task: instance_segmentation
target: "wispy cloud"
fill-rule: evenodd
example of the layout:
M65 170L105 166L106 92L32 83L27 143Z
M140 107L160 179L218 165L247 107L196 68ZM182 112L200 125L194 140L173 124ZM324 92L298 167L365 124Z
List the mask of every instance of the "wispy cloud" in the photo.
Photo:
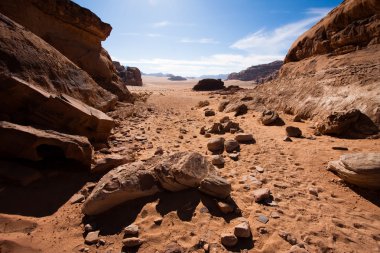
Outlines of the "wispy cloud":
M162 21L154 23L153 24L152 26L156 28L163 27L165 27L170 25L172 24L168 21Z
M182 43L189 43L206 44L216 44L220 43L220 42L212 38L207 38L195 39L183 38L179 41Z
M231 45L231 48L245 50L249 52L259 52L263 54L283 54L287 51L294 40L308 29L312 25L318 21L327 14L330 8L313 8L306 10L308 17L304 19L278 27L273 30L269 31L263 28L237 41Z
M188 23L176 22L172 22L165 20L157 22L156 22L152 24L152 27L157 28L170 27L168 26L175 27L187 27L194 26L194 23Z

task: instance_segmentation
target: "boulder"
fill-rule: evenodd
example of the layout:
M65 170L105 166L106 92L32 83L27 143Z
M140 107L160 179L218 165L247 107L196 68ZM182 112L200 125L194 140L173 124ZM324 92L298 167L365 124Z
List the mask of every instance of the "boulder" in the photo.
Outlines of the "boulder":
M101 46L101 42L105 40L110 34L112 27L108 24L103 22L93 13L89 10L80 6L72 1L65 1L47 0L42 2L38 0L32 0L28 1L20 0L3 0L0 4L0 12L22 25L48 43L60 52L77 66L85 71L104 89L116 95L121 100L132 101L132 96L117 76L110 57L106 50ZM70 78L68 82L75 82L84 85L81 80L75 81L75 78ZM96 92L89 89L88 92L94 93ZM20 13L20 6L24 10ZM54 64L60 68L60 64ZM60 85L68 85L61 82ZM45 77L49 78L48 73ZM41 57L40 53L37 58Z
M224 134L225 132L224 130L224 126L220 123L216 122L218 123L213 123L213 124L207 131L208 133L219 134Z
M251 235L251 231L249 223L246 221L239 224L234 227L234 235L239 238L249 238Z
M240 143L254 143L255 141L255 140L252 134L244 133L240 133L242 134L238 134L235 136L235 140Z
M28 30L0 13L0 34L0 79L1 87L12 76L16 76L35 86L42 88L52 94L57 95L64 93L100 110L107 111L113 108L117 100L117 97L101 87L85 72L45 41ZM33 23L39 23L39 19L33 16L26 15L24 5L29 5L31 1L0 1L0 12L5 4L17 7L17 13L21 16L34 19ZM20 93L13 93L11 98L15 98ZM19 11L19 6L23 6L23 12ZM59 29L52 29L48 32L61 30Z
M0 113L9 117L9 121L22 124L29 124L70 134L81 135L88 137L90 141L99 142L106 141L115 122L108 116L102 112L83 103L65 94L57 95L52 94L32 84L13 76L0 79Z
M240 147L239 143L235 140L226 140L224 144L226 152L229 153L231 153L235 151L239 151Z
M205 178L201 181L199 189L200 191L217 198L223 199L229 196L231 192L231 184L226 180L216 175L210 175Z
M224 82L220 79L203 79L199 81L193 88L194 91L210 91L219 90L224 88Z
M134 163L122 165L112 170L102 177L90 195L83 204L82 211L84 214L91 215L99 214L127 201L147 196L153 195L159 191L154 173L150 170L146 169L142 162L136 162Z
M333 161L329 162L327 168L335 173L344 180L350 183L364 188L375 189L380 189L380 153L354 153L341 156L338 161Z
M233 112L235 113L234 116L238 116L243 115L247 113L248 109L247 105L241 102L236 102L238 103L229 103L226 107L224 111L224 112L228 113Z
M218 110L219 112L223 112L227 106L230 102L231 101L225 100L224 100L220 102L218 106Z
M223 166L225 164L225 160L224 160L223 156L219 155L213 155L211 161L212 164L216 166Z
M225 139L221 137L217 137L219 138L214 138L210 140L207 144L207 147L209 151L214 152L219 152L224 150L224 145Z
M276 75L283 64L283 62L281 61L274 61L274 62L252 66L246 69L241 71L238 73L233 73L229 74L227 80L231 80L252 81L256 81L256 82L261 84L262 80L266 80L268 77L272 77L275 73Z
M294 137L298 138L302 136L302 132L298 127L288 126L286 128L286 135L289 137Z
M260 119L263 125L271 125L275 123L279 118L279 116L277 112L270 110L264 110L262 113L261 117Z
M143 84L141 76L141 74L140 70L136 67L127 67L126 71L126 75L124 81L126 85L135 86L142 86Z
M205 157L198 153L192 152L179 152L170 156L165 160L161 162L154 167L154 171L157 178L163 188L170 191L178 191L183 190L189 188L199 187L203 179L208 176L212 175L216 173L214 167Z
M318 123L316 127L316 132L326 135L340 136L344 136L363 137L375 134L379 132L378 128L371 119L360 111L361 110L354 109L342 112L334 112L327 117L324 121Z
M3 121L0 121L0 137L1 141L0 150L0 158L19 158L34 161L38 161L46 159L62 159L60 158L75 160L90 168L93 150L91 145L85 137L65 134L49 130L41 130L28 126L23 126Z
M236 245L238 243L238 239L237 238L234 234L230 233L223 233L221 236L221 242L224 246L228 247L232 247Z

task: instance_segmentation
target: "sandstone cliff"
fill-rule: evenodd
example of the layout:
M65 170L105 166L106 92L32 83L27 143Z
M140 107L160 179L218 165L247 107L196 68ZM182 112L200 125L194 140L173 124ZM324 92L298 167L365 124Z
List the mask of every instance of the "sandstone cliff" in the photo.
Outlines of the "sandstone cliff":
M375 0L346 0L307 32L298 38L291 48L279 73L279 78L255 89L255 106L270 107L280 109L292 114L297 114L305 118L316 118L327 115L333 111L346 110L356 108L362 111L378 124L380 124L380 83L379 79L380 67L380 42L379 38L380 10L380 2Z
M237 73L233 73L229 74L227 80L232 80L251 81L255 81L259 83L266 81L269 79L271 80L275 76L276 76L283 63L282 61L274 61L274 62L252 66L248 68Z
M111 59L106 50L102 48L101 44L109 35L112 29L110 25L102 22L94 13L68 0L48 0L44 1L36 0L2 0L0 3L0 12L22 25L47 42L54 47L79 67L85 71L103 88L118 96L119 100L132 100L131 95L116 74L116 70L113 66Z
M117 61L113 61L113 64L117 72L117 74L123 83L124 85L137 86L142 86L143 84L140 70L136 67L128 67L126 68L118 62Z

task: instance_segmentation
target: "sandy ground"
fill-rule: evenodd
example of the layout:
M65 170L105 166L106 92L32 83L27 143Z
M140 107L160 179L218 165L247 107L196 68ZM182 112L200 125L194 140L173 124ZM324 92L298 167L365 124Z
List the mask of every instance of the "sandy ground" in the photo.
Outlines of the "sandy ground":
M178 245L193 252L205 252L195 247L202 239L210 244L220 244L220 234L233 228L242 216L249 220L253 237L241 242L230 251L261 252L288 252L292 245L279 236L279 231L286 231L310 252L380 252L380 193L347 186L336 176L325 169L328 161L335 160L344 153L380 151L380 140L350 140L322 136L312 140L305 138L283 142L286 124L299 127L305 136L312 136L312 122L296 123L291 121L292 116L281 114L285 126L263 126L258 122L259 112L250 111L245 115L234 118L232 114L218 113L212 117L204 117L204 108L196 108L197 103L202 100L210 100L210 108L216 109L222 95L211 95L206 92L192 92L191 88L197 80L182 82L170 82L163 78L144 77L144 87L129 87L132 92L151 92L149 99L134 115L120 122L110 143L112 152L122 154L134 149L139 160L152 156L157 147L162 147L166 154L178 151L194 151L209 156L206 146L208 139L199 134L200 127L209 125L228 114L245 132L254 134L256 144L241 145L240 161L234 161L225 156L226 165L217 172L232 183L232 198L242 213L223 215L215 206L215 199L191 190L174 193L167 193L126 203L91 220L100 228L100 238L105 240L105 245L97 247L84 244L83 234L84 218L81 212L81 204L71 204L69 200L73 194L80 191L85 185L98 179L81 172L68 171L58 176L53 173L45 183L35 184L26 189L14 186L3 186L0 191L0 252L78 252L87 248L92 252L122 252L123 227L133 223L140 227L140 237L146 241L140 248L132 250L123 249L123 252L177 252L167 250ZM255 203L252 196L252 191L263 186L270 189L278 206L267 206ZM149 138L145 143L133 139L134 135L144 135ZM268 223L264 224L257 220L260 214L269 218ZM348 151L332 150L334 146L348 147ZM156 225L153 220L162 217L162 225ZM264 167L264 173L256 172L255 166ZM219 246L215 252L226 252L226 248ZM233 134L224 134L224 139L233 139ZM317 196L309 192L310 188L318 190ZM252 85L239 82L241 86L252 87ZM186 134L180 133L180 128L188 130ZM275 212L280 218L273 218ZM235 81L227 84L239 84Z

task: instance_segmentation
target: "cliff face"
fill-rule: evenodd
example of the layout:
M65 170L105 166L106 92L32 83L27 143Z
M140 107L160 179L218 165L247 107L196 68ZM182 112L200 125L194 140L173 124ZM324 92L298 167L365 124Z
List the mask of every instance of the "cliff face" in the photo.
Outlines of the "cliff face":
M313 56L324 54L329 54L336 55L348 53L362 48L371 45L380 43L380 2L377 0L345 0L340 6L332 11L316 25L306 32L295 41L291 47L285 59L285 63L298 61Z
M118 62L117 61L113 61L113 64L116 70L118 75L121 80L125 85L136 86L142 86L143 84L140 70L136 67L128 67L126 68Z
M255 106L269 107L277 109L306 118L315 118L324 117L334 111L340 111L354 109L358 109L369 116L373 121L380 125L380 46L379 41L380 25L380 2L376 0L347 0L337 7L313 27L296 40L286 56L285 63L281 68L277 79L264 85L257 87L253 96L257 97Z
M116 71L108 54L101 46L101 41L105 40L109 35L112 29L110 25L102 22L94 13L68 0L48 0L44 1L36 0L2 0L0 3L0 12L22 25L47 42L54 47L79 67L85 71L103 88L118 96L119 100L131 100L131 95L116 74Z
M227 80L232 80L251 81L255 81L259 83L260 83L273 78L273 76L277 75L278 71L281 67L283 63L282 61L275 61L270 63L253 66L250 67L245 70L241 71L237 73L232 73L228 76Z
M74 64L49 44L34 34L0 13L0 77L7 76L15 76L54 94L64 93L78 99L87 104L104 111L110 110L117 101L117 97L101 87L84 71ZM20 94L13 94L15 101ZM1 81L0 85L4 85Z

